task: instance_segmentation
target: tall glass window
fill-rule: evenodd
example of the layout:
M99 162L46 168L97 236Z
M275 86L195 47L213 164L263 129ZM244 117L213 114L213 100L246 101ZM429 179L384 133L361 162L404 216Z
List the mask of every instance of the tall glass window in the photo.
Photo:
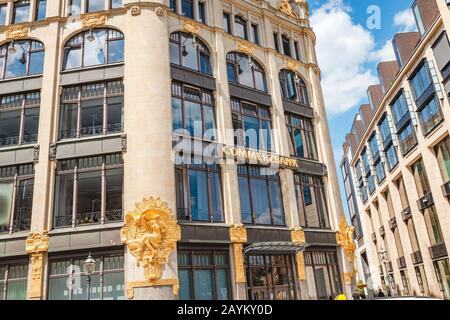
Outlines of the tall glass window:
M450 268L449 259L443 259L434 262L435 271L439 282L441 290L445 299L450 299Z
M186 33L178 32L170 34L170 59L171 63L206 74L210 75L212 74L210 58L210 53L206 45L197 37Z
M35 16L35 20L37 21L42 20L46 18L46 8L47 0L38 0L36 1Z
M105 6L105 1L103 0L86 0L86 8L87 12L91 12L100 11L105 9L104 4Z
M289 70L284 69L279 72L280 85L282 92L282 98L301 103L301 104L309 106L309 99L306 84L298 74L293 72Z
M254 43L259 45L260 43L259 36L258 25L256 24L251 24L251 27L253 39L252 38L253 42Z
M330 227L327 204L323 182L321 178L315 176L295 174L294 177L296 197L300 216L300 222L301 226L309 228L314 228L329 229Z
M372 193L374 192L376 188L375 181L375 177L373 175L369 175L367 179L368 179L368 189L370 194L374 194Z
M206 24L206 3L203 1L198 1L198 17L200 21L204 24Z
M116 80L105 83L96 83L79 86L69 87L64 87L61 96L60 111L59 139L76 138L87 136L123 132L123 80Z
M376 165L375 166L376 173L377 177L378 184L381 184L384 180L386 176L385 173L384 166L382 161L378 161Z
M398 164L398 158L396 149L394 145L392 144L387 148L386 152L386 156L387 160L388 169L391 170Z
M435 95L431 100L422 107L419 112L419 118L424 136L430 132L439 124L443 121L443 117L441 109L439 103Z
M256 89L262 91L267 92L266 76L263 69L261 65L253 59L244 54L235 52L231 52L227 54L226 60L227 62L227 67L228 81L233 83L237 83L244 86Z
M7 4L1 4L0 7L0 26L6 25L6 20L7 8Z
M422 17L419 6L415 3L412 8L413 8L413 11L416 22L416 24L421 35L423 35L425 32L425 28L423 22Z
M437 159L442 178L444 182L446 182L450 181L450 137L447 137L440 143L435 147L435 152Z
M291 57L292 57L291 49L290 44L290 40L286 35L282 35L281 37L283 50L284 55Z
M400 148L403 155L405 155L417 145L417 139L414 128L413 127L411 123L409 123L402 131L398 132L398 137L400 144Z
M27 296L28 265L28 263L24 263L8 264L0 264L0 300L26 300Z
M29 92L31 93L26 93L3 96L0 96L1 107L0 108L0 147L7 146L30 144L37 142L39 122L40 98L40 92Z
M194 19L194 1L192 0L181 0L181 3L182 15L192 19Z
M419 197L422 197L428 194L431 190L429 182L422 159L421 159L416 162L411 167L415 182L417 190Z
M231 33L231 21L230 14L226 12L223 12L223 27L225 32L227 33Z
M179 291L179 298L183 300L229 300L231 295L228 252L224 250L193 250L179 249L177 253L178 263L178 275L180 288Z
M396 124L402 120L404 116L406 116L409 111L405 95L402 90L402 92L397 98L391 105L391 109L393 117L394 123Z
M88 255L87 251L84 255L78 255L72 258L66 258L50 257L49 262L48 289L47 300L87 300L87 295L88 291L87 284L87 275L84 270L83 263ZM90 295L90 300L121 300L125 299L124 264L124 254L123 253L105 254L92 253L92 257L96 262L95 270L91 276Z
M372 158L376 158L379 154L379 149L377 137L375 131L369 140L370 149L372 157Z
M0 80L20 77L36 75L42 74L44 61L44 46L41 42L29 40L17 40L0 46Z
M238 165L238 173L241 211L242 221L246 224L273 225L285 225L285 221L283 205L279 175L273 169L247 165Z
M27 22L28 22L30 9L30 0L21 0L13 2L13 7L12 24Z
M16 166L0 167L0 233L11 233L24 230L30 230L31 223L34 183L34 164L27 164Z
M290 153L298 157L303 158L314 160L318 160L316 143L314 133L314 129L313 124L311 119L299 116L294 114L286 113L285 116L290 139L289 141Z
M238 15L237 14L234 18L235 23L234 26L234 35L244 39L248 41L247 24L246 20L242 17Z
M222 194L220 168L218 164L211 164L199 163L201 164L179 165L175 166L176 188L177 210L178 219L183 220L195 221L216 222L224 222L222 206Z
M115 9L113 8L118 8L122 7L123 1L124 0L110 0L110 8Z
M81 5L83 0L69 0L68 15L70 16L74 15L78 15L81 14Z
M269 107L256 105L233 98L231 98L231 103L233 126L235 134L235 144L239 146L244 146L248 148L268 151L272 151L272 136L271 113Z
M187 136L204 138L210 140L216 140L216 127L214 101L213 94L211 91L198 88L176 82L172 82L172 126L174 132L178 132L182 129Z
M387 114L378 126L379 127L382 140L384 142L389 138L391 137L391 133L388 121Z
M411 87L412 87L415 99L418 100L429 86L432 85L432 81L428 66L428 63L425 61L421 67L416 71L414 75L410 80Z
M71 38L66 44L64 48L64 53L63 70L67 70L104 65L122 62L124 61L124 35L119 31L112 29L92 29L80 33Z
M112 155L98 156L58 161L56 173L54 208L54 227L63 227L87 224L102 224L111 222L122 221L123 217L123 162L121 154L110 154Z

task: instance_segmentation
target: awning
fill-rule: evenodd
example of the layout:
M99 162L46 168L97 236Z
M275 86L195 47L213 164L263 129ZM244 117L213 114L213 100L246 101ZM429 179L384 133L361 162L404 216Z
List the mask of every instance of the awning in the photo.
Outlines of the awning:
M292 242L280 241L274 242L259 242L253 243L248 246L244 250L244 255L249 253L270 254L293 254L299 252L304 251L308 244L304 243L305 244L300 244Z

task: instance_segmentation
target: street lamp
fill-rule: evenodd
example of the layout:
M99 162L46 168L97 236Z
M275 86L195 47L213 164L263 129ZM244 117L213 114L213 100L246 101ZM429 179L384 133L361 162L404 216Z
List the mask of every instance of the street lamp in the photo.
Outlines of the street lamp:
M90 300L90 296L91 280L91 276L95 270L96 265L96 261L92 258L90 252L89 255L85 261L84 261L83 265L85 272L87 275L87 285L88 283L87 292L87 299Z
M382 247L381 247L379 252L378 252L380 259L384 266L388 281L389 285L389 288L392 294L394 293L392 286L392 284L393 280L391 275L389 274L387 266L388 262L387 251Z

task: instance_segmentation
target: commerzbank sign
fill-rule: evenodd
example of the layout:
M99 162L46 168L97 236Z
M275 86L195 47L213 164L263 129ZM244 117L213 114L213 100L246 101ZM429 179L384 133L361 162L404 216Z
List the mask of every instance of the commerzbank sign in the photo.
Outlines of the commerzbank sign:
M243 160L247 163L253 163L257 164L283 167L293 169L298 169L298 159L268 153L240 148L235 147L223 146L222 149L223 155L226 159L232 157L237 160Z

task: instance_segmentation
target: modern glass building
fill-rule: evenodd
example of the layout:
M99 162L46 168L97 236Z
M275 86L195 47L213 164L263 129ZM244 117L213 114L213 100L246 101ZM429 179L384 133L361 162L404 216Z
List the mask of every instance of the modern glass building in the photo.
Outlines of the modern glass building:
M342 293L350 294L351 271L336 241L338 223L343 214L320 83L320 72L315 55L315 36L309 24L307 1L232 1L177 0L165 1L99 0L0 1L0 299L327 299ZM126 215L136 204L151 196L166 201L181 232L176 245L162 264L162 276L150 281L121 237ZM89 254L96 262L91 275L83 267ZM241 238L232 236L237 229Z

